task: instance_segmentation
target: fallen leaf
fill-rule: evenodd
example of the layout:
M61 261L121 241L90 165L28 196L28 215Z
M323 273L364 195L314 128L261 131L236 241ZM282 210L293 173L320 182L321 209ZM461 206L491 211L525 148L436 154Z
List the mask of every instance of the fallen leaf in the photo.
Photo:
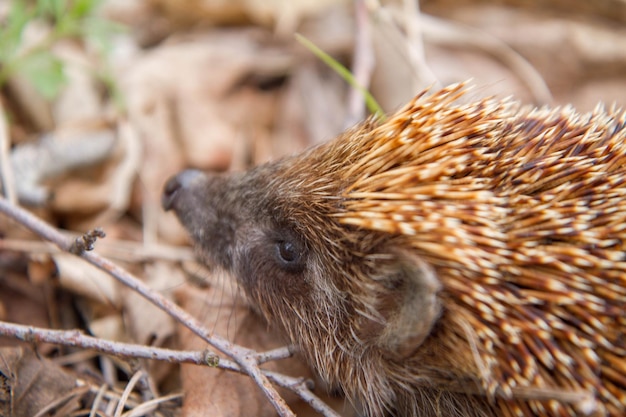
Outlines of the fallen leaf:
M251 311L236 289L225 276L204 290L187 285L177 289L177 297L184 309L203 321L206 327L236 343L260 352L284 346L284 339L268 328L267 324ZM183 411L184 417L197 417L209 415L216 417L225 416L234 417L255 416L264 417L277 416L276 411L261 391L249 377L232 372L214 368L191 365L181 365L181 376L185 398ZM296 358L291 358L264 364L263 368L295 376L312 377L311 373L303 362ZM202 340L185 328L178 326L180 336L181 350L203 350L209 348ZM298 409L298 415L306 415L313 411L292 393L283 389L278 389L281 395L293 409Z
M0 348L0 410L4 416L33 416L56 401L58 408L64 405L63 412L71 412L79 409L80 405L78 401L84 390L76 390L78 383L74 376L49 360L39 357L28 348L17 347ZM60 416L64 414L47 413L46 416Z

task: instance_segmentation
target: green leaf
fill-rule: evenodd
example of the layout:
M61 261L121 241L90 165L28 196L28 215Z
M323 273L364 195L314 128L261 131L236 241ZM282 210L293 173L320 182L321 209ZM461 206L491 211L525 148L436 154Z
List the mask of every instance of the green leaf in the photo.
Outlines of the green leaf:
M64 15L67 9L67 0L37 0L37 10L39 17L51 17L58 21Z
M88 41L92 43L102 52L106 54L110 52L112 48L112 42L114 34L120 34L127 30L126 26L118 23L98 18L87 18L83 27L83 34Z
M350 71L344 66L325 52L304 36L300 34L295 35L297 41L308 49L327 65L332 69L354 88L358 90L363 96L368 110L377 118L381 120L385 120L385 114L380 106L370 92L358 83Z
M94 13L96 8L101 4L101 0L75 0L71 2L71 7L70 14L76 19L82 19Z
M22 1L13 1L4 25L0 29L0 64L6 65L6 61L14 55L20 42L23 31L26 25L32 19L32 13L26 7Z
M20 67L21 71L41 94L48 99L52 99L56 97L67 81L66 78L62 61L47 51L43 51L27 56L21 63Z
M10 10L4 26L0 26L0 87L13 75L18 73L26 77L43 96L49 99L54 98L66 83L63 62L48 51L60 39L74 38L94 44L99 50L101 66L106 67L106 57L111 48L112 36L117 32L121 32L124 27L101 18L95 13L102 0L12 0ZM38 20L42 20L52 24L51 30L45 39L25 50L19 50L23 31L29 23ZM111 77L107 84L113 95L120 95Z

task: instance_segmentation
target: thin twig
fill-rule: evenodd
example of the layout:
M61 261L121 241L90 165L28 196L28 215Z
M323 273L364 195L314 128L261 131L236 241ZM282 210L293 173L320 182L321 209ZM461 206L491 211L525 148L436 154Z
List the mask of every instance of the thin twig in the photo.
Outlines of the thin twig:
M494 36L475 28L451 21L428 15L421 15L421 22L424 37L429 41L437 44L450 45L461 48L478 48L490 54L509 68L527 87L537 105L550 104L553 99L547 84L536 68L527 60L506 43Z
M293 356L294 350L294 346L285 346L279 348L264 352L258 353L257 356L257 362L260 364L272 361L289 358Z
M5 112L1 102L0 103L0 184L2 185L3 193L8 200L15 204L17 203L17 199L15 190L14 177L9 155L10 147L10 142L9 133L6 121Z
M281 416L295 416L286 403L259 368L254 351L232 343L218 335L213 335L197 320L173 302L165 298L134 276L110 261L92 252L82 252L79 256L95 266L107 272L120 282L138 293L171 316L205 341L235 361L255 382L263 392ZM69 252L73 246L73 240L25 210L11 204L5 198L0 198L0 211L42 237L52 242L64 250Z
M320 401L318 397L317 397L311 392L310 387L306 383L306 381L303 381L299 384L295 385L290 388L297 393L302 400L303 400L319 413L325 416L333 416L337 415L335 411L329 406L325 403Z
M392 12L393 8L383 6L379 0L368 0L369 12L378 24L385 28L383 34L386 39L386 45L397 50L404 62L411 70L411 79L407 81L410 91L417 91L426 87L439 85L439 81L426 62L424 51L423 39L424 35L423 16L419 10L419 4L403 1L402 16L396 18Z
M70 253L74 254L79 256L86 252L94 250L96 240L99 238L103 238L107 236L101 228L96 228L76 238L70 249Z
M187 261L195 261L196 259L192 250L188 248L176 246L159 244L157 245L143 245L142 243L129 241L112 239L112 240L98 242L99 253L106 257L121 261L130 262L144 262L152 260ZM62 250L48 242L43 242L31 240L13 239L0 239L0 250L9 250L21 252L53 254L62 252Z
M374 67L374 56L368 12L365 4L365 0L354 0L355 17L356 25L352 72L357 83L364 89L369 90L372 75ZM350 127L364 119L365 113L364 97L359 89L352 87L350 90L348 100L348 114L345 127Z
M143 376L143 371L139 370L131 378L127 384L117 405L116 409L114 413L114 417L120 417L123 411L127 401L131 394L135 386Z
M80 386L73 389L61 397L54 400L45 406L36 413L33 417L43 417L49 415L49 411L56 409L59 406L68 402L73 398L78 398L82 397L85 393L89 391L89 386Z
M54 330L22 325L0 321L0 335L6 336L31 343L50 343L93 350L103 353L125 358L135 358L150 359L175 363L187 363L201 365L206 365L205 358L207 352L199 351L182 351L106 340L86 335L77 330Z
M235 362L222 358L207 360L207 357L214 357L209 351L184 351L126 343L110 341L86 335L77 330L54 330L22 325L0 321L0 335L32 343L50 343L93 350L103 353L125 358L136 358L156 360L174 363L183 363L208 366L239 373L243 373L240 366ZM262 369L261 372L272 382L297 394L314 409L327 417L338 417L337 413L329 407L318 397L311 392L312 382L308 379L293 377ZM260 363L275 359L280 359L292 356L292 349L288 346L257 354Z
M106 384L102 384L98 390L95 398L93 401L90 412L89 417L96 417L97 412L104 396L107 386Z
M419 0L403 0L403 18L401 23L406 35L406 41L404 45L407 51L407 56L411 65L414 70L411 82L411 86L413 90L418 90L424 83L429 84L438 81L437 78L428 65L426 60L423 33L422 15L420 11Z
M135 407L133 409L122 415L122 417L131 417L148 415L152 411L160 404L166 402L180 399L183 397L182 394L172 394L146 401Z

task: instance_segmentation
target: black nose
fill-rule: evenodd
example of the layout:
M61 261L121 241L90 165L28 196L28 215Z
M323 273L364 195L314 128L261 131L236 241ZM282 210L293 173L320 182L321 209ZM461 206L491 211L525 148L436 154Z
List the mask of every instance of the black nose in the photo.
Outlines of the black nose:
M161 202L163 209L167 211L173 208L178 195L180 194L180 191L190 186L196 178L202 176L202 172L197 170L185 170L176 175L168 180L164 187Z

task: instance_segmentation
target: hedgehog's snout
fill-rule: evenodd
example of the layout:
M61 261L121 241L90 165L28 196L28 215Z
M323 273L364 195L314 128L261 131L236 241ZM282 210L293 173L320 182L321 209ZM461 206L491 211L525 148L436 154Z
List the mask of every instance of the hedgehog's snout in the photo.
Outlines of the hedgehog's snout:
M197 179L203 176L201 171L189 169L181 172L171 178L166 182L161 199L162 208L167 211L175 208L176 201L178 200L180 195L184 190L189 188Z

